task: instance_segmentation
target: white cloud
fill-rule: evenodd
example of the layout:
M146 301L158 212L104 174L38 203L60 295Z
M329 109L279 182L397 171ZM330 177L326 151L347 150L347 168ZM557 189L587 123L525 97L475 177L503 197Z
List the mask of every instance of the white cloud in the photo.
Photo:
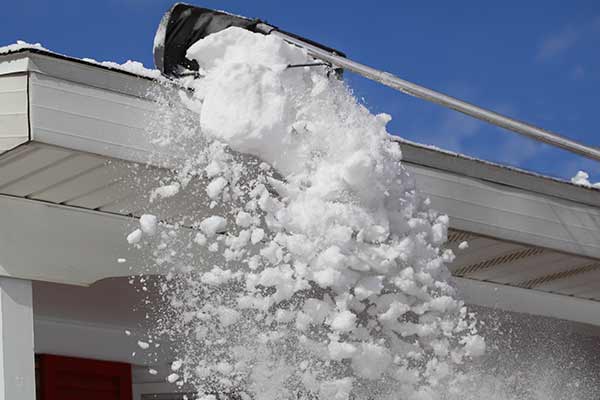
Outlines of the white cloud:
M536 58L539 60L547 60L555 57L573 47L581 37L581 30L569 27L562 31L548 36L543 40L538 47Z
M519 166L545 151L548 147L512 132L506 131L496 133L495 129L491 125L455 111L449 110L439 110L427 124L414 131L417 135L410 135L418 142L433 145L443 149L471 155L477 157L512 165ZM496 105L490 109L508 116L514 116L516 113L514 108L508 105ZM458 86L458 91L464 93L474 93L467 85ZM472 94L470 97L473 102L477 104L477 96ZM457 90L448 92L455 94Z
M566 27L560 31L548 35L539 43L536 54L536 59L540 61L546 61L554 58L566 52L585 39L600 32L600 16L595 16L590 20L576 26L571 25Z

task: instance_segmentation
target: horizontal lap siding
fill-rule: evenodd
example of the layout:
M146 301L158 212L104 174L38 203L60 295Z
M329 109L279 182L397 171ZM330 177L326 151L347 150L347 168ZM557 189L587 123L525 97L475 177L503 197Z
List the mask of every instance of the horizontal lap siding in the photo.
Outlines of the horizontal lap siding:
M154 150L147 133L146 127L155 111L155 104L147 99L67 81L32 72L30 80L31 120L32 140L105 156L133 161L148 161L149 152ZM132 86L141 78L130 77Z
M28 121L28 109L27 74L18 74L14 75L0 76L0 153L11 149L29 140Z

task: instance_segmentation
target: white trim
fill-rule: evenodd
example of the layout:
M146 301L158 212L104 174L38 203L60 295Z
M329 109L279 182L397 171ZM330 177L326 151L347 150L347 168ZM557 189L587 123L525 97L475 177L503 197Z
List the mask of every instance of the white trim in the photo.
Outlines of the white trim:
M532 192L462 175L410 163L407 167L412 174L421 193L431 199L433 208L450 216L450 226L455 229L470 232L502 240L515 242L593 258L600 259L600 208L594 206L558 198L548 195Z
M35 400L34 336L31 281L19 280L7 278L0 278L0 399Z
M137 223L137 219L113 214L0 195L0 207L3 227L0 231L0 275L4 276L86 286L107 277L126 276L142 271L141 267L145 265L142 251L133 251L124 239ZM128 262L122 265L117 262L118 257L126 258Z
M593 325L600 326L600 305L597 301L593 301L534 290L454 277L453 281L467 304L473 304L491 308L528 314L544 316Z

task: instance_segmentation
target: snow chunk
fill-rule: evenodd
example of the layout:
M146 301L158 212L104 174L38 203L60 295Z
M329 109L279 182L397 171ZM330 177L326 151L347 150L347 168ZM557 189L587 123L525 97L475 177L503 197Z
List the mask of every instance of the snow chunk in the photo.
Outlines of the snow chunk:
M589 175L587 172L579 170L575 176L571 178L571 182L576 185L586 187L591 187L591 184L589 180Z
M321 383L319 390L319 399L338 400L349 400L352 389L353 383L353 380L350 378L337 379L339 380L328 381Z
M332 320L330 326L336 331L342 332L346 332L352 330L355 326L356 316L351 311L347 311L347 310L342 312L335 315Z
M149 343L145 342L140 340L140 341L137 342L137 344L140 348L146 350L144 349L148 349L150 347Z
M225 327L229 326L237 322L241 315L238 311L227 307L220 307L217 311L222 326Z
M139 222L143 233L152 236L156 233L157 227L157 223L158 219L155 215L147 214L143 214L140 218Z
M265 235L264 230L260 228L257 228L252 230L251 238L251 242L252 244L256 244L261 241L262 241Z
M355 295L358 300L363 300L373 295L379 294L383 288L383 282L382 284L383 277L379 276L372 276L370 277L366 277L360 280L357 284L354 290Z
M180 183L172 183L174 184L165 185L157 188L152 191L150 195L149 201L152 202L156 199L167 198L175 196L179 192L180 188Z
M182 367L183 363L183 361L181 360L174 360L171 365L171 369L172 371L176 371L180 369Z
M354 371L358 376L369 379L377 379L386 371L392 362L392 358L388 350L382 346L370 343L363 343L361 346L360 353L354 356L352 359L351 365Z
M223 233L225 230L227 225L227 221L224 217L214 215L203 220L199 225L199 227L204 234L209 238L214 236L218 233Z
M236 219L236 224L241 227L246 228L247 228L252 224L253 220L252 215L249 213L242 211L241 211L237 214Z
M207 239L205 235L199 232L195 235L194 240L194 242L199 245L202 246L206 245L207 241Z
M484 339L479 335L471 335L473 336L468 336L462 339L460 343L464 345L464 350L466 355L475 358L480 357L484 354L486 349L486 345Z
M350 358L356 354L357 350L356 346L350 343L333 341L328 345L329 354L330 358L337 361Z
M138 229L136 229L127 236L127 241L129 244L133 244L137 243L141 240L142 236L142 230Z
M228 183L226 179L222 177L218 177L214 179L207 185L206 190L206 192L211 199L216 199L227 185Z

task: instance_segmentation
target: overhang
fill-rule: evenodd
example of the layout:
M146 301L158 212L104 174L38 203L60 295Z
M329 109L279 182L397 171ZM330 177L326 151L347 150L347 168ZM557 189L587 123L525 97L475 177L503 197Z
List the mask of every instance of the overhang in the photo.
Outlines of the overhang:
M129 252L124 237L141 213L147 211L147 197L154 181L165 175L169 165L169 149L164 149L164 165L147 165L150 154L155 150L145 132L145 123L156 108L149 91L157 83L151 77L34 49L21 49L15 52L0 55L0 275L53 282L86 285L108 277L129 275L132 271L116 261L120 257L128 257L128 265L143 265L143 254ZM576 186L567 182L408 142L402 142L405 165L409 168L421 192L430 198L434 208L449 215L451 230L448 243L458 255L451 269L467 300L473 303L591 323L600 325L600 191ZM166 221L189 212L189 192L173 199L169 210L160 214ZM467 249L457 249L462 240L470 243Z

